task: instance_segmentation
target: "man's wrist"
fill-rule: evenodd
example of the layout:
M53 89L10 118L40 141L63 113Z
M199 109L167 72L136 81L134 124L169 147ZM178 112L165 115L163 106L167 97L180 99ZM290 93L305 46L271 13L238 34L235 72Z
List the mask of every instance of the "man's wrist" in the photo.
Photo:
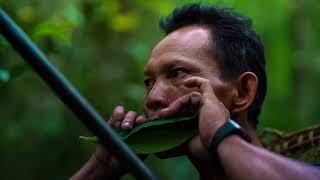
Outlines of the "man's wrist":
M218 153L217 153L219 145L227 138L230 136L238 136L238 138L241 138L249 142L251 141L249 136L245 133L244 132L241 127L237 123L230 119L223 125L219 128L213 136L210 142L209 146L207 146L207 150L209 151L210 155L214 157L216 160L218 157Z
M102 147L97 147L96 152L92 155L91 160L92 158L92 163L94 164L95 168L94 174L98 177L112 179L118 179L126 173L127 169L127 168L123 166L116 157L112 155L108 152Z

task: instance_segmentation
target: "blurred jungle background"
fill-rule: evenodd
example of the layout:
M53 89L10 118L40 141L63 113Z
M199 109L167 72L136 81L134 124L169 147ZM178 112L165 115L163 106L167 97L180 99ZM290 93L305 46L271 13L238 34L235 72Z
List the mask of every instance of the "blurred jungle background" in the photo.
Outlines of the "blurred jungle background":
M26 32L47 55L50 59L107 120L115 106L120 104L141 112L141 104L144 95L143 76L143 69L152 48L164 35L158 28L159 19L167 14L177 6L196 1L178 0L54 0L0 0L0 5ZM46 179L51 180L66 179L76 172L89 157L96 146L78 141L78 135L90 135L89 131L73 116L42 81L17 54L4 38L0 37L0 165L1 179ZM292 131L319 123L320 93L320 33L320 2L316 0L273 0L263 1L241 0L208 0L200 2L216 4L220 6L232 8L244 15L252 18L254 27L263 40L265 45L269 86L268 93L261 119L260 128L271 127L286 131ZM161 160L151 157L145 161L161 179L198 179L197 175L191 164L183 157L166 160Z

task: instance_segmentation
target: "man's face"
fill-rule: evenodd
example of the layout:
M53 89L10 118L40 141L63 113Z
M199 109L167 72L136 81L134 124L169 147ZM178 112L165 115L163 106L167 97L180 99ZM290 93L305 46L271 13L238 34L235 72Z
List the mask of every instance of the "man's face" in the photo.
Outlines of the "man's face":
M211 36L208 29L206 27L198 26L188 26L172 32L168 35L156 45L146 66L144 80L147 91L144 102L144 111L148 119L154 119L158 117L159 111L169 106L173 102L179 98L191 92L198 91L194 88L188 88L183 85L183 81L188 78L195 76L205 78L210 80L214 91L219 100L228 108L230 104L230 84L221 78L221 70L218 66L209 49Z

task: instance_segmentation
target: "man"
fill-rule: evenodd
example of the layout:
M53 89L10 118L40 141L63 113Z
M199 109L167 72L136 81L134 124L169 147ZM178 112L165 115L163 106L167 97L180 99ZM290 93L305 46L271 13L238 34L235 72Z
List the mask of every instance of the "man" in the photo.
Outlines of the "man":
M208 5L192 4L178 8L169 16L162 20L161 25L167 35L156 45L146 66L145 81L147 92L144 102L144 115L139 116L133 111L126 112L123 106L116 107L109 123L114 126L131 129L134 125L161 118L183 115L192 109L199 113L199 135L190 140L185 148L185 153L198 171L201 179L273 179L320 179L320 172L314 167L277 155L262 148L256 133L258 118L266 92L266 80L264 54L263 46L259 38L252 29L249 20L227 9L223 9ZM72 179L119 179L125 172L124 164L103 149L99 147L91 158L84 166ZM238 125L242 126L242 130L238 129Z

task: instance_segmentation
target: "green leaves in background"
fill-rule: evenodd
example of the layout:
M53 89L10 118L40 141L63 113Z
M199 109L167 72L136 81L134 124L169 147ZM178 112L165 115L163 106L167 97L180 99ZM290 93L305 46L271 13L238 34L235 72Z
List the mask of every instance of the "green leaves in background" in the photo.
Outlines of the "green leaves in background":
M120 129L114 129L119 136L130 146L135 153L140 154L151 154L168 150L176 147L180 145L189 139L196 134L197 130L196 125L197 122L195 116L190 117L181 117L169 119L164 119L153 121L148 122L134 127L131 131ZM97 143L100 141L95 137L88 137L80 136L80 139L91 142L95 142Z
M40 37L47 36L51 37L57 41L60 41L68 45L72 44L71 43L71 40L72 30L75 26L75 24L69 21L57 20L50 20L38 24L35 28L34 31L34 36L38 38Z
M4 69L0 69L0 82L5 82L9 81L10 77L10 74L8 70Z
M116 31L117 32L126 32L134 30L139 24L139 16L133 12L131 12L124 14L125 13L120 14L120 13L115 15L112 19L111 24L112 29Z
M19 63L18 63L9 68L10 72L10 75L11 79L17 78L21 76L25 73L31 70L31 69L28 64L27 64L23 62Z
M8 82L8 81L16 78L21 76L23 74L29 70L30 70L30 68L27 64L23 63L19 63L7 69L0 69L0 82Z

